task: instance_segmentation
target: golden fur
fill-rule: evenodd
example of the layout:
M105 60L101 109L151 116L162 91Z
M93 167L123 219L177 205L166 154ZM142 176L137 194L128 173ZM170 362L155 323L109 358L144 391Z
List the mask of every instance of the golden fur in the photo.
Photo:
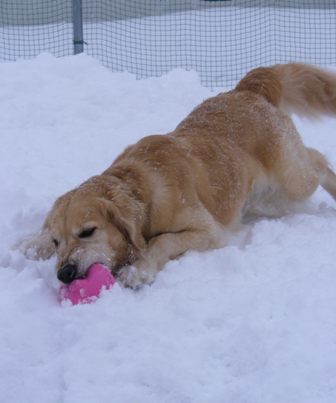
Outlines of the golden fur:
M225 246L229 236L238 226L246 212L254 210L267 213L262 206L264 201L290 203L308 198L320 183L332 196L336 197L336 177L329 167L327 161L318 151L305 147L292 121L286 113L291 111L310 116L314 114L336 114L336 77L331 73L303 64L289 64L252 70L241 80L233 91L222 93L205 101L191 112L170 134L148 136L124 151L105 172L90 179L77 188L62 196L56 201L46 220L41 234L34 242L38 257L47 258L57 251L57 271L69 263L78 267L77 276L82 276L92 263L101 262L109 266L123 284L133 287L152 282L156 274L169 259L174 259L189 250L206 250ZM96 228L89 237L78 237L87 228Z

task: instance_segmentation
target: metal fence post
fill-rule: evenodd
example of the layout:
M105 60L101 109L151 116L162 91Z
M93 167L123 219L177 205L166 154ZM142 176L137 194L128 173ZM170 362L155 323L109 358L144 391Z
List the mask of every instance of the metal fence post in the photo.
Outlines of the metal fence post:
M82 0L72 0L72 10L73 32L73 38L74 50L74 54L78 54L83 52L84 48L83 29L82 6Z

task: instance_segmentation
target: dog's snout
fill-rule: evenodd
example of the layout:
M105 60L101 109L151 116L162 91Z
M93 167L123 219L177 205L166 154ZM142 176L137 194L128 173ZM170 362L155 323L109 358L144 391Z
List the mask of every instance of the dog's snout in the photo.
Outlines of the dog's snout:
M76 277L77 275L77 266L72 264L67 264L58 271L57 276L59 280L66 284L68 284L72 282Z

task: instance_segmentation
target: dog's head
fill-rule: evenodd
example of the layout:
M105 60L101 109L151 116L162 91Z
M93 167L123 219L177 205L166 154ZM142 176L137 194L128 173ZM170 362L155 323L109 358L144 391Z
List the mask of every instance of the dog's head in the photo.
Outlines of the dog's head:
M92 178L76 189L69 192L59 198L55 203L47 217L42 230L41 238L44 244L39 253L40 257L47 258L56 252L57 256L56 270L58 278L65 283L69 283L76 278L83 277L90 266L94 263L102 263L114 271L123 265L133 263L139 253L145 246L145 241L141 232L142 222L144 218L143 205L119 179L106 175L102 175Z

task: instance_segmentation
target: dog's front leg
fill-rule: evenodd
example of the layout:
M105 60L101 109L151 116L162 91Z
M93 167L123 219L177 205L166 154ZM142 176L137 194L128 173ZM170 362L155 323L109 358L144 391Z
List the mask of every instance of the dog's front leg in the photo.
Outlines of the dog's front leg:
M120 270L118 277L119 281L125 286L133 288L137 288L145 284L151 284L154 280L157 274L164 266L168 261L177 257L189 250L196 250L201 251L218 248L224 246L226 239L223 243L223 238L214 233L209 229L203 230L186 230L176 233L168 233L162 234L151 239L149 243L146 251L141 258L136 261L133 266L126 266Z
M55 245L52 240L51 233L47 230L43 230L42 233L29 239L23 240L19 247L21 251L28 259L35 260L40 260L38 259L46 260L50 258L54 254L56 250Z

